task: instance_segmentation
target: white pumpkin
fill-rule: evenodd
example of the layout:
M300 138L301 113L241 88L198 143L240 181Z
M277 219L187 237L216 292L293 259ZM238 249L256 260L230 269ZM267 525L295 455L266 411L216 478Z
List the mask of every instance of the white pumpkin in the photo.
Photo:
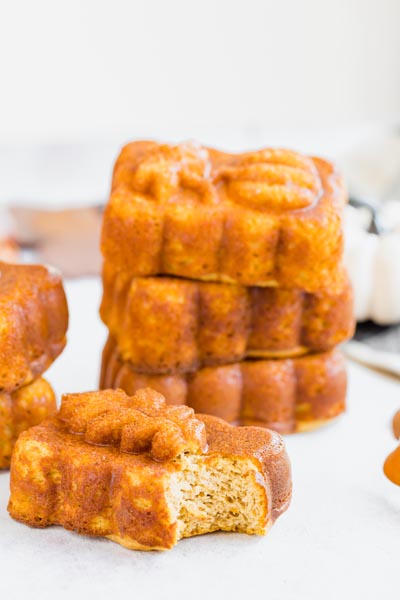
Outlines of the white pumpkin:
M396 223L391 222L395 229L378 235L368 232L369 220L364 210L348 207L346 212L345 233L345 261L354 290L355 306L355 316L358 322L370 319L379 324L386 325L400 322L400 232L396 230Z

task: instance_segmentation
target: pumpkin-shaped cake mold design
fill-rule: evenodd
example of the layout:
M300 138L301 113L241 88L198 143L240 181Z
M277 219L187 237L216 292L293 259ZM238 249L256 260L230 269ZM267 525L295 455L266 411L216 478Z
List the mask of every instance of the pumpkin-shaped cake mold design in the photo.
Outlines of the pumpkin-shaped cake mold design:
M264 286L295 287L312 293L322 289L338 290L342 284L340 268L343 248L342 213L347 197L342 180L331 163L319 158L311 158L289 150L267 149L241 154L229 154L190 143L171 146L154 142L133 142L123 148L115 164L111 195L103 217L102 250L104 258L118 270L127 271L131 276L172 275L200 280L236 283L248 286Z

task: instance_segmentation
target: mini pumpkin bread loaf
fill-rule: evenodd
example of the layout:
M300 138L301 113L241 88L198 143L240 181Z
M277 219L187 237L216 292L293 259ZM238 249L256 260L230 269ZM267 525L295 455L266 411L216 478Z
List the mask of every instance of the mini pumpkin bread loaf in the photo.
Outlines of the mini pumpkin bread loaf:
M39 424L45 419L54 415L56 411L56 403L54 393L48 382L41 378L11 393L4 392L0 394L0 469L8 468L10 464L11 456L14 445L20 433L31 427Z
M101 388L123 388L129 395L148 385L164 395L170 404L187 404L197 412L215 415L235 424L264 426L283 433L311 430L328 422L342 413L345 409L347 379L344 359L338 350L291 359L245 361L217 367L206 367L194 373L168 375L140 374L120 358L113 341L110 337L104 349L100 384Z
M19 438L12 458L9 511L12 517L29 525L39 527L58 524L82 534L104 536L131 549L162 550L171 548L182 538L219 530L244 532L250 534L265 534L271 524L289 505L291 494L290 466L283 442L278 434L259 428L235 428L215 417L196 415L187 407L167 406L163 397L152 390L142 390L130 398L120 391L108 391L64 396L59 416L25 432Z
M154 373L172 373L193 371L202 366L210 366L235 362L246 357L288 357L328 350L352 336L354 329L351 287L346 279L339 293L325 292L309 294L296 289L268 288L248 288L236 285L201 282L165 277L131 278L122 272L117 273L109 265L105 265L103 273L104 291L100 314L117 344L120 355L139 372Z
M343 182L331 164L319 158L310 158L288 150L268 149L234 155L192 144L171 146L150 142L133 142L123 149L115 165L111 197L104 216L102 239L102 255L118 271L128 271L133 277L166 274L208 281L234 282L248 286L274 286L302 289L310 293L329 288L333 291L341 286L342 232L342 211L346 198Z
M23 265L13 265L0 262L0 392L11 392L31 382L45 371L62 351L66 342L66 332L68 324L68 310L61 279L59 275L43 266Z

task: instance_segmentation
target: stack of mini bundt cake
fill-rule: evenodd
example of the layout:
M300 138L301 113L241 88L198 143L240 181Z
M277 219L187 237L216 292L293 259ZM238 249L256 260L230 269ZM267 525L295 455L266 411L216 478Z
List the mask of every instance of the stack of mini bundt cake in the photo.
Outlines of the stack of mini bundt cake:
M65 347L68 322L68 311L66 299L60 277L43 266L23 265L16 265L0 262L0 469L9 467L13 447L21 432L39 423L56 412L55 396L51 387L41 376Z
M115 165L110 201L105 211L102 236L104 294L100 314L110 333L102 357L101 388L123 388L129 395L146 385L160 391L171 404L187 404L198 412L212 414L237 424L266 426L284 433L311 429L338 416L345 408L346 376L344 361L336 346L353 335L352 292L342 262L343 238L341 215L347 198L342 180L329 162L285 150L269 149L234 155L191 144L172 146L149 142L135 142L124 147Z

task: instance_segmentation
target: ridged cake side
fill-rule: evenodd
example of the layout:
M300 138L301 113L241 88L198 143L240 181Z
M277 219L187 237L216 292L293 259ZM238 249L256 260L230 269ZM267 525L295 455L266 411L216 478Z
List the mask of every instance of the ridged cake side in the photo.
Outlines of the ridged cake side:
M60 276L46 267L33 265L13 265L0 262L0 392L10 392L31 382L42 374L62 351L66 342L66 333L68 325L68 312L67 303Z
M340 268L343 248L342 213L346 198L343 181L330 163L318 158L310 158L288 150L267 149L240 155L227 154L199 146L184 144L175 147L148 142L135 142L124 147L115 165L112 193L104 215L102 238L103 257L119 270L127 271L133 276L168 274L200 280L240 283L247 286L265 286L296 287L313 293L323 288L337 289L340 284Z
M39 378L32 383L17 390L12 393L0 393L0 469L9 468L13 448L18 437L22 432L40 423L45 419L54 415L56 411L56 402L54 393L48 382L41 378Z
M346 277L340 291L335 293L328 290L310 295L298 289L266 288L250 288L234 285L192 281L166 277L132 278L123 272L117 272L106 262L103 271L104 291L100 314L117 344L120 355L138 371L148 373L170 373L195 371L201 367L232 363L247 357L289 357L329 350L352 336L354 329L354 320L352 308L352 290Z
M245 361L218 367L207 367L190 374L159 375L138 373L131 365L120 358L113 339L109 338L103 353L100 388L123 388L129 395L143 387L151 387L162 393L171 404L186 404L198 412L218 416L229 422L245 425L256 425L270 428L283 433L313 429L340 415L345 409L347 379L344 358L338 350L291 359Z

